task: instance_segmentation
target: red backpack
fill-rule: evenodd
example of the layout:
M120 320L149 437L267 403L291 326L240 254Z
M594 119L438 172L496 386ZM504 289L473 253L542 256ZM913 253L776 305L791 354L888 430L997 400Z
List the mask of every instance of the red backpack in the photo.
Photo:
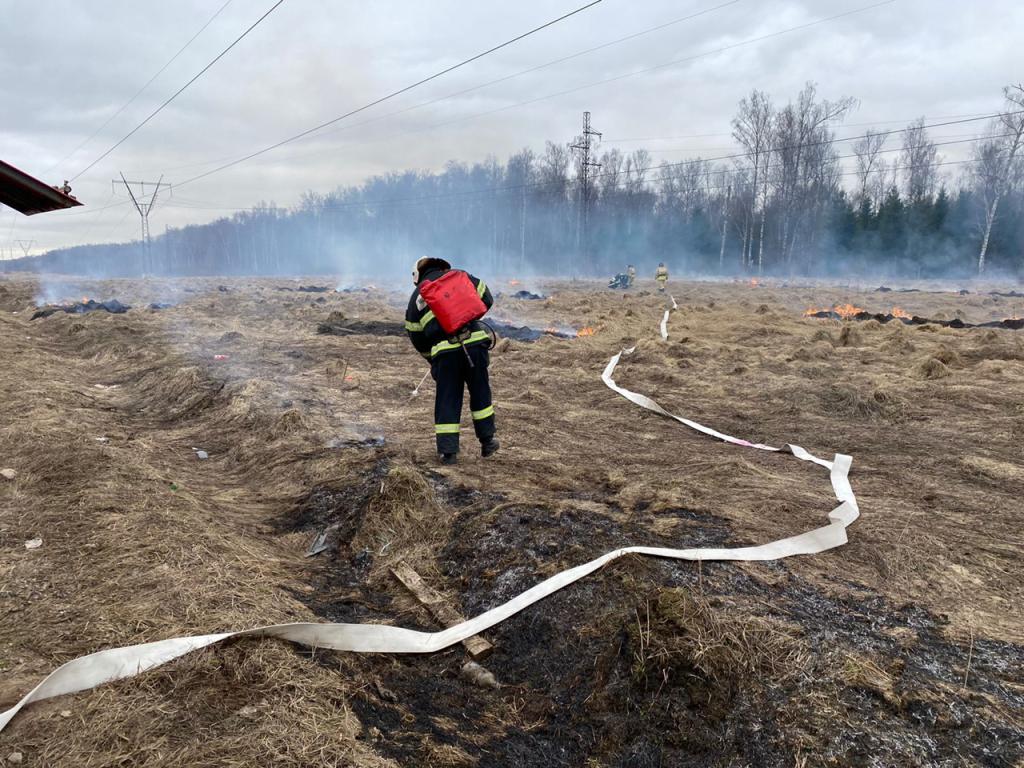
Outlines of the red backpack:
M425 280L420 283L419 292L446 334L453 335L469 323L479 319L487 313L487 307L466 272L459 270L450 270L435 280Z

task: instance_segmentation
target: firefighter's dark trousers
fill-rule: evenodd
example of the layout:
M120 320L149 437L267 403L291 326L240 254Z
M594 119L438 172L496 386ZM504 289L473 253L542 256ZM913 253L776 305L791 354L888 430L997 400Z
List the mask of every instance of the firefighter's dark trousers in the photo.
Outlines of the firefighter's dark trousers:
M488 373L489 352L486 344L478 343L459 349L437 354L432 363L431 372L436 384L435 407L435 430L438 453L453 454L459 451L459 436L464 388L469 387L470 405L475 433L481 443L485 443L495 436L495 419ZM467 353L472 362L472 367L467 357Z

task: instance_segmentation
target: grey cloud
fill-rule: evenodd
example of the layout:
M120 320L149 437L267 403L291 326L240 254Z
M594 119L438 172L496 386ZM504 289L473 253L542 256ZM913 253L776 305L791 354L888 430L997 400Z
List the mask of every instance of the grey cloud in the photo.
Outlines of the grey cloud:
M788 0L772 3L745 0L697 19L470 94L368 125L312 138L182 189L179 198L220 207L246 206L265 199L292 205L306 189L325 191L372 174L405 168L436 169L452 158L469 161L572 138L585 108L606 136L669 136L727 132L737 100L757 86L784 103L808 80L815 80L826 97L855 96L862 104L850 122L987 112L1000 105L999 88L1017 75L1018 42L1009 31L1024 28L1024 7L1012 0L996 0L984 6L949 1L904 0L834 22L609 84L441 127L431 126L713 49L864 5L854 0ZM423 76L577 5L573 2L472 3L467 0L376 0L372 3L289 0L157 118L73 186L88 206L97 210L112 197L110 181L119 172L180 181L202 169L181 167L232 157L279 140ZM9 8L0 37L0 87L5 118L0 126L0 157L38 175L59 160L133 94L220 6L221 0L166 3L119 0L99 4L52 0ZM357 118L356 122L450 93L718 4L721 0L695 2L606 0L598 7ZM45 178L53 183L71 177L187 80L270 5L270 0L236 0L155 84L93 142ZM16 220L12 211L0 211L0 250L6 246L12 224L15 238L36 239L41 250L96 239L122 240L136 236L137 220L122 206L103 212L64 212ZM165 205L153 217L154 230L210 220L226 213ZM649 144L653 148L724 146L728 137ZM656 159L682 159L687 153L656 153ZM966 150L950 147L947 157L961 156Z

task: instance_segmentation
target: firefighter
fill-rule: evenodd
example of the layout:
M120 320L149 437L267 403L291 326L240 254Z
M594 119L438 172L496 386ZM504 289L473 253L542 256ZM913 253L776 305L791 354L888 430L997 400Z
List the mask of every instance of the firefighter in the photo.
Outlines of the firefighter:
M659 292L665 292L667 282L669 275L668 270L664 263L665 262L660 262L656 270L655 278L658 284Z
M632 288L635 281L636 275L636 270L633 264L629 264L627 268L628 283L628 287Z
M424 257L416 262L412 274L415 287L407 307L405 327L413 346L431 365L431 374L436 383L434 418L437 449L441 463L448 465L456 463L459 449L460 427L464 388L468 387L474 431L480 443L483 458L491 456L500 448L495 436L495 419L488 370L491 337L478 320L473 320L453 334L446 333L434 311L421 294L421 288L452 271L451 265L442 258ZM486 310L493 306L493 298L485 283L475 276L467 275Z

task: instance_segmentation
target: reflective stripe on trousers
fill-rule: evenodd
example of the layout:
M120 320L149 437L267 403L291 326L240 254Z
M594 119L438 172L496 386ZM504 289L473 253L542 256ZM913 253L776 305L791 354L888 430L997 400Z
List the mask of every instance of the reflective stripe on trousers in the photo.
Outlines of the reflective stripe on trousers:
M466 354L452 352L439 355L432 360L432 374L436 384L434 424L438 453L457 453L459 449L459 424L462 413L464 393L468 387L470 398L470 405L476 437L483 443L489 440L495 435L495 420L488 372L489 352L485 344L466 346ZM467 355L472 361L471 367Z

